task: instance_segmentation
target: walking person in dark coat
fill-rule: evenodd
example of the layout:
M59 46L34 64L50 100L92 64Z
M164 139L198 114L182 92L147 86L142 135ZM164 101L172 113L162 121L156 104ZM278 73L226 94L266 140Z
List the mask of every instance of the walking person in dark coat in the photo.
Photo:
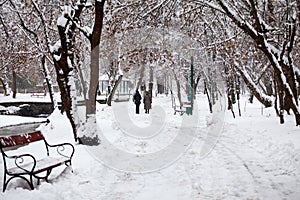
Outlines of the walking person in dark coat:
M143 101L144 105L145 113L149 114L149 110L151 109L152 98L150 93L148 92L150 91L146 91L144 95Z
M136 114L139 114L139 105L140 107L142 97L141 96L138 90L136 90L136 92L133 97L133 100L136 105Z

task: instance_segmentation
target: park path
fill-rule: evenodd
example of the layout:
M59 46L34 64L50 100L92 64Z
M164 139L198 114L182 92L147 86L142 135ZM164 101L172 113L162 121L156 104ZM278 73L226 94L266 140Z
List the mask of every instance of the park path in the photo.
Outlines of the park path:
M190 127L191 131L197 128L197 133L193 142L182 156L175 162L171 164L166 168L161 169L148 173L125 173L119 172L115 181L110 184L111 190L107 191L106 197L117 197L120 199L188 199L274 199L299 199L300 173L299 163L296 158L300 158L300 154L299 150L290 148L288 144L283 144L279 143L270 136L268 130L259 127L253 128L253 124L244 124L238 125L238 121L224 119L224 124L220 130L220 134L216 134L215 143L212 149L204 157L201 151L203 146L207 139L209 115L205 110L205 104L198 107L200 114L197 127ZM178 128L176 124L168 123L168 129L163 132L167 135ZM147 147L148 143L142 142L135 145L146 153L151 149ZM143 115L134 118L146 124L150 121L148 116ZM232 118L228 114L224 118ZM119 143L123 143L121 138L119 138ZM290 159L294 158L295 163ZM125 190L123 186L128 186ZM159 140L163 143L166 141Z
M181 200L242 199L275 200L279 199L298 200L300 196L300 150L292 136L299 134L298 129L291 128L292 124L285 126L278 125L276 121L268 115L264 119L254 111L239 118L233 119L230 113L214 116L208 113L205 102L205 97L199 97L197 123L191 123L193 118L186 116L174 115L169 98L160 98L154 99L154 104L160 105L160 111L151 110L150 116L143 113L137 117L134 113L134 106L131 102L127 103L119 103L112 107L98 106L97 120L99 121L98 128L106 138L107 142L106 146L102 144L98 147L90 147L82 145L76 145L76 151L73 161L74 172L54 170L49 183L42 182L38 189L33 191L28 191L25 184L18 180L4 193L0 193L0 199L6 200L13 199L43 199L86 200L99 199L134 200ZM51 125L44 128L52 130L49 139L57 139L62 133L67 133L71 136L70 127L66 126L67 120L58 112L52 116ZM137 132L131 132L130 129L122 129L124 116L136 121L135 126L142 128ZM156 134L147 135L145 131L139 136L138 132L152 123ZM142 156L154 155L153 152L158 152L157 157L147 160L146 166L143 162L136 164ZM163 149L169 149L172 147L177 159L169 159L171 154L164 153ZM122 161L119 166L111 166L106 161ZM112 154L110 143L119 150L117 154ZM123 152L135 156L134 159L124 157ZM143 167L139 172L135 166L146 167L151 167L148 172ZM162 160L167 164L162 167L158 167L153 164L161 164ZM179 142L178 147L170 145L175 141ZM112 109L122 110L127 113L116 112ZM0 179L4 170L0 167ZM165 115L157 115L163 111ZM116 113L121 116L115 117ZM163 121L161 116L165 116ZM178 139L178 135L183 137Z

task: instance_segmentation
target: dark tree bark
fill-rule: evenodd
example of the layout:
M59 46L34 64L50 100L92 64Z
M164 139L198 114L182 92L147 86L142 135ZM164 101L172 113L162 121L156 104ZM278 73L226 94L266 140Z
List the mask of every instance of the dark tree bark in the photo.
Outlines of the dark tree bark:
M211 100L209 94L209 90L208 92L206 81L204 81L204 91L207 96L207 98L208 100L210 113L213 113Z
M238 106L239 116L241 116L240 101L240 77L236 75L235 78L236 76L236 91Z
M4 80L0 78L0 83L2 83L4 92L4 96L7 96L8 94L8 90L7 92L8 88L7 90L7 85L4 81Z
M90 73L90 78L91 78L89 87L87 104L86 105L86 113L88 118L90 114L91 115L95 115L96 111L96 97L99 78L99 63L100 42L102 31L103 22L104 14L104 8L105 0L101 0L103 1L96 1L95 4L95 16L93 29L92 34L90 38L91 49L91 53L90 58L91 58Z
M96 123L96 99L99 77L99 71L100 57L99 59L100 51L100 42L102 33L102 29L104 16L104 8L105 0L100 1L95 1L95 13L93 29L91 35L87 35L90 42L91 47L90 60L91 61L90 68L90 79L88 91L88 97L86 100L86 121L94 124L91 126L97 127ZM98 128L94 128L94 130L90 129L85 129L89 131L79 138L80 143L91 146L100 144L100 140L95 132ZM88 126L90 125L92 124L88 124Z
M119 85L122 80L123 75L120 75L114 85L112 90L109 95L107 102L108 107L109 106L113 105L111 104L112 102L112 100L115 94L116 90L117 89Z
M76 9L72 20L68 20L67 23L71 23L71 25L65 24L64 25L60 24L58 26L58 30L60 41L61 47L56 51L52 52L52 55L57 76L57 81L61 94L61 112L65 112L70 122L73 132L75 141L77 141L77 130L74 117L72 113L72 103L71 90L69 82L70 73L71 73L73 69L68 63L68 59L72 53L71 49L74 44L74 34L76 27L76 25L70 21L78 21L80 15L81 15L84 5L79 4L81 5L77 5L77 9ZM68 26L68 30L66 29Z
M152 99L153 93L153 80L154 82L153 77L153 67L150 67L150 71L149 74L150 72L149 77L150 75L149 84L149 88L150 96Z
M280 114L280 113L278 109L278 87L275 79L275 77L273 81L274 83L274 89L275 95L274 106L276 113L279 118Z
M16 73L14 69L12 72L12 77L13 81L12 88L13 96L11 97L16 98L17 90L17 79L16 81L17 77L16 79Z
M251 92L251 94L255 96L259 102L263 104L266 107L271 107L272 105L272 101L270 99L263 97L261 93L258 90L257 92L257 87L255 86L253 81L249 80L249 77L245 74L246 73L237 66L235 66L235 67L243 79L244 82Z

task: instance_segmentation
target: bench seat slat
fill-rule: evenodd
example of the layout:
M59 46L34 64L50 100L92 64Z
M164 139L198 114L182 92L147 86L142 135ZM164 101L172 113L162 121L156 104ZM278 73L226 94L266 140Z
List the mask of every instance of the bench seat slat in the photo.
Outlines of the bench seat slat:
M61 157L46 157L42 159L36 161L36 166L33 172L33 174L37 174L39 173L55 167L59 166L68 162L70 162L70 160L69 158ZM14 167L9 169L8 168L8 173L13 174L28 174L28 173L18 167ZM33 163L26 163L22 165L19 166L22 167L23 169L30 170L32 169Z
M39 141L39 140L43 140L44 138L43 134L39 131L35 131L27 134L16 135L12 136L0 137L0 146L1 144L2 148L6 148L20 145L20 146L28 144L32 142Z

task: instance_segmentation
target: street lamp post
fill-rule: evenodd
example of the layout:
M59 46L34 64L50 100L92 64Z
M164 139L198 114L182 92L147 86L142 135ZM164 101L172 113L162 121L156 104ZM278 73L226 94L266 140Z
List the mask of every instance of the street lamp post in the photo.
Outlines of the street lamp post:
M193 55L191 58L190 74L190 89L189 93L188 100L190 104L190 106L189 104L186 108L186 112L188 115L192 115L193 108L194 92L194 83L193 78L194 80L193 73L194 68L193 63Z

